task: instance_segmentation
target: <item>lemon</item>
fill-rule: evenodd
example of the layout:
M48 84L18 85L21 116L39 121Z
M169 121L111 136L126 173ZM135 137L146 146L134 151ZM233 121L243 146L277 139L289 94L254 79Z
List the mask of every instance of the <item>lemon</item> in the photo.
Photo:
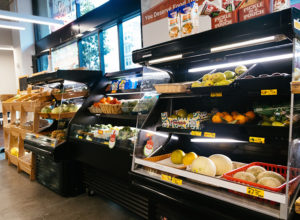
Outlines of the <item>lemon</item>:
M190 152L184 156L182 161L184 165L188 166L188 165L192 164L193 160L197 158L198 157L196 153L192 152Z
M174 151L173 151L171 155L171 159L172 163L177 164L182 164L183 156L184 158L185 154L182 150L178 149Z

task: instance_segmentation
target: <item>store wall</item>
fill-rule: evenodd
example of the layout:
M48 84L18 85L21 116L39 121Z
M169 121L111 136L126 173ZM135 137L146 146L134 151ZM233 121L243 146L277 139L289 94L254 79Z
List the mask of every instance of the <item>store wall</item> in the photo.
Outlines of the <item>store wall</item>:
M21 23L25 26L26 30L20 31L12 31L12 40L13 46L15 50L14 56L15 66L16 77L24 75L31 75L33 71L32 68L32 57L35 53L34 38L34 31L32 23ZM32 5L31 0L14 0L10 6L10 10L16 12L24 14L32 14Z
M0 79L1 77L0 84L0 94L15 94L17 91L17 87L15 70L14 65L14 52L12 51L0 51L0 67L1 65L0 72ZM0 42L2 42L2 34L1 32ZM0 104L0 112L2 112L2 108Z

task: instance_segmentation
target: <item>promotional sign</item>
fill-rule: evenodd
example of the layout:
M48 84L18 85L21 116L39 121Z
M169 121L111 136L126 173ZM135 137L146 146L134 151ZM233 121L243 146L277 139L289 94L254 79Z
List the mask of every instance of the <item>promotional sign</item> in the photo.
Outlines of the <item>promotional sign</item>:
M141 0L142 14L142 26L144 47L150 46L171 40L199 33L216 28L224 27L224 26L251 19L273 12L282 10L287 8L291 5L289 0L193 0Z

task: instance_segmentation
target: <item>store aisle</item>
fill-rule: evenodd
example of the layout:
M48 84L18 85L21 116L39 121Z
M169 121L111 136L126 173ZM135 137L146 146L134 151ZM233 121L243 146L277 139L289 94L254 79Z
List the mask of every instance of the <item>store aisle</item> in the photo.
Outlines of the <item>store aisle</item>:
M71 198L65 198L58 195L44 187L36 182L31 182L26 174L23 173L19 174L14 166L7 166L7 160L1 160L0 165L0 220L53 220L87 220L111 220L115 219L119 220L138 219L137 217L121 207L112 202L97 196L89 197L85 194Z

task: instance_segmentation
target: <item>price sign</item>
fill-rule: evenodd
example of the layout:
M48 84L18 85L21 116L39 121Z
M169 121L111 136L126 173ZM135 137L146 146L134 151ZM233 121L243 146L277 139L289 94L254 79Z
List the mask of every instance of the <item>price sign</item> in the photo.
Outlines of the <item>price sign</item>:
M116 90L112 90L111 93L116 93L117 91Z
M264 191L262 190L250 187L247 187L247 189L246 193L249 195L251 195L257 197L264 198Z
M161 179L165 181L170 182L172 181L172 177L164 174L161 174Z
M182 180L174 177L172 179L172 183L176 184L177 185L182 185Z
M261 90L261 96L266 96L277 95L277 89L272 89L268 90Z
M103 130L98 130L98 134L103 134Z
M214 133L208 132L204 132L204 137L213 138L217 137L216 136L216 134Z
M265 138L261 137L251 137L250 135L249 140L249 142L254 143L266 144L265 143Z
M210 97L222 97L222 92L211 92Z
M109 145L109 142L105 141L107 142L103 142L104 145Z
M201 136L202 134L202 132L198 131L191 131L190 134L194 136Z

